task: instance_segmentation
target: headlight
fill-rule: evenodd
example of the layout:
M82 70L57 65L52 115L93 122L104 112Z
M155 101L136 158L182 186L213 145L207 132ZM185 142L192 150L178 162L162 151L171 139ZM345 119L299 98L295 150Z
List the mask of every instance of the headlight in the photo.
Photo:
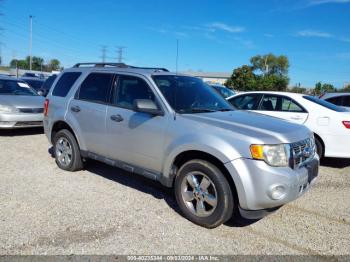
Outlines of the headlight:
M278 144L276 145L251 145L250 147L251 155L253 159L263 160L268 164L272 166L281 167L289 166L290 150L290 145L288 144Z
M5 113L14 113L19 112L17 108L11 106L1 105L0 106L0 112Z

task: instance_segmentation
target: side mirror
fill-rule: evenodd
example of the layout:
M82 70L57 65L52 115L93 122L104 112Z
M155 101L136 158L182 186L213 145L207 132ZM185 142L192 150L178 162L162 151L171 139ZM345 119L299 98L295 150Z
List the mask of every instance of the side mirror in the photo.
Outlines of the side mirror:
M156 116L162 116L164 115L163 111L159 109L155 103L151 100L147 99L135 99L133 105L133 110L136 112L148 113L148 114Z

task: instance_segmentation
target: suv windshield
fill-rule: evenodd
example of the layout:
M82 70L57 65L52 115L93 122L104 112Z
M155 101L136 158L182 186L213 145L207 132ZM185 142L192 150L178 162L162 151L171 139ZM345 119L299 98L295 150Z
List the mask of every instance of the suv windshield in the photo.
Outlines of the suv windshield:
M32 88L31 89L27 83L11 80L0 80L0 95L18 95L33 96L37 96L37 94Z
M339 112L348 112L348 110L344 108L337 106L324 100L322 100L318 98L311 96L304 96L302 97L310 101L327 108L334 111Z
M200 79L188 76L166 75L153 76L153 79L168 102L175 111L179 113L198 113L222 111L230 111L234 108L212 88L206 84Z

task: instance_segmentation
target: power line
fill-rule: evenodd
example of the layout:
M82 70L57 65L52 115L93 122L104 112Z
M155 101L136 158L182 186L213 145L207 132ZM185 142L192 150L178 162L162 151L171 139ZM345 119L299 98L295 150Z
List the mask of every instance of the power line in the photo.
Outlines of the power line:
M118 46L117 49L117 59L118 63L122 63L124 58L123 55L123 50L127 48L126 47L120 46Z

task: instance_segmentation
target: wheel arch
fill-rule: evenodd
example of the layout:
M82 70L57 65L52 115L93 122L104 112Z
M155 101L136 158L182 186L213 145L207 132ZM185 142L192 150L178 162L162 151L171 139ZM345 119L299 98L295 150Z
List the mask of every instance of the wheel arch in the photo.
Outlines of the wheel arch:
M176 174L178 169L185 163L191 160L196 159L204 160L209 162L214 165L220 170L227 180L232 191L234 199L235 198L238 202L238 197L236 185L233 178L232 177L222 161L220 159L213 155L199 150L189 150L179 153L174 159L171 168L171 173L170 171L169 177L171 181L171 186L173 186L175 179Z
M78 138L73 130L70 125L66 122L62 120L58 120L60 121L55 122L52 127L51 135L50 139L52 144L54 143L53 139L57 133L58 132L63 129L67 129L68 130L72 133L76 140L78 144L79 147L80 145Z
M315 139L319 140L319 141L321 144L323 148L322 147L323 151L323 157L325 154L325 150L326 150L324 141L323 140L318 134L314 132L314 135ZM321 155L320 158L322 157Z

